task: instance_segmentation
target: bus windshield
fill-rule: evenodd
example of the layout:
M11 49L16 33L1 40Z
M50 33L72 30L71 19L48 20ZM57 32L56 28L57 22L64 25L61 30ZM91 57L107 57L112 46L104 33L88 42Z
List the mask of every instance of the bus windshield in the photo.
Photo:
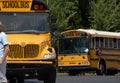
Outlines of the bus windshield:
M64 38L59 40L59 54L69 54L82 53L88 53L87 39L86 37L78 37L80 38L77 37L75 38Z
M48 25L49 27L49 22L48 17L49 19L49 14L47 13L42 13L34 12L26 13L28 12L24 13L20 12L14 13L13 12L11 13L6 12L8 13L2 13L1 11L0 15L0 19L3 23L3 31L7 33L43 33L48 31L49 30Z

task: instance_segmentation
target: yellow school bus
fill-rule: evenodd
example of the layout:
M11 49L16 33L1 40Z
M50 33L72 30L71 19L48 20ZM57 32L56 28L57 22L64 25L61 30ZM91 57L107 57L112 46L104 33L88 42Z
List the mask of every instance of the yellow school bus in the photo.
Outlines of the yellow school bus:
M55 64L56 54L55 49L54 49L51 41L52 39L52 33L51 35L52 26L51 28L52 23L50 11L50 9L47 4L44 3L39 0L0 0L0 20L2 21L3 25L3 31L7 34L9 41L10 48L10 52L7 57L7 77L10 82L11 83L17 82L16 81L17 79L19 83L23 83L24 79L34 78L39 80L43 80L44 82L45 83L55 83L56 77L56 68Z
M58 61L58 68L59 72L66 72L70 75L76 75L81 73L81 71L96 71L96 74L99 75L115 75L120 69L120 33L116 32L99 31L91 29L77 29L75 30L69 30L62 32L61 31L61 35L58 41Z

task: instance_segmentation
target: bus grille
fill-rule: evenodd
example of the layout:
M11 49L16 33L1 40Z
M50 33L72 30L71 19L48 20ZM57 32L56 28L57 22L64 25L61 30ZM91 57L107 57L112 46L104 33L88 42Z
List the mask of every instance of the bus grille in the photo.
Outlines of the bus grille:
M39 50L39 45L35 45L31 44L29 45L25 45L27 46L23 47L20 45L10 45L10 54L9 52L8 57L15 58L33 58L38 56Z

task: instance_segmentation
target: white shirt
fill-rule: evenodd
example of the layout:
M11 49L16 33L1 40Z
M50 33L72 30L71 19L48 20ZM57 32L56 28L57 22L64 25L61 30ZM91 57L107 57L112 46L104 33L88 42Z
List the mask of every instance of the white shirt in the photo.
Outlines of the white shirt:
M4 45L8 44L8 40L7 35L3 32L1 32L0 35L0 59L3 55L4 51Z

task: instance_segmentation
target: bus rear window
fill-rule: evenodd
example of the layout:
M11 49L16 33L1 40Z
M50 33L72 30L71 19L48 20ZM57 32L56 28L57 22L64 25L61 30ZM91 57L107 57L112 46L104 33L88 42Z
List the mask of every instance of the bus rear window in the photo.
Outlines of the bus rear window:
M118 48L120 48L120 39L118 39Z

